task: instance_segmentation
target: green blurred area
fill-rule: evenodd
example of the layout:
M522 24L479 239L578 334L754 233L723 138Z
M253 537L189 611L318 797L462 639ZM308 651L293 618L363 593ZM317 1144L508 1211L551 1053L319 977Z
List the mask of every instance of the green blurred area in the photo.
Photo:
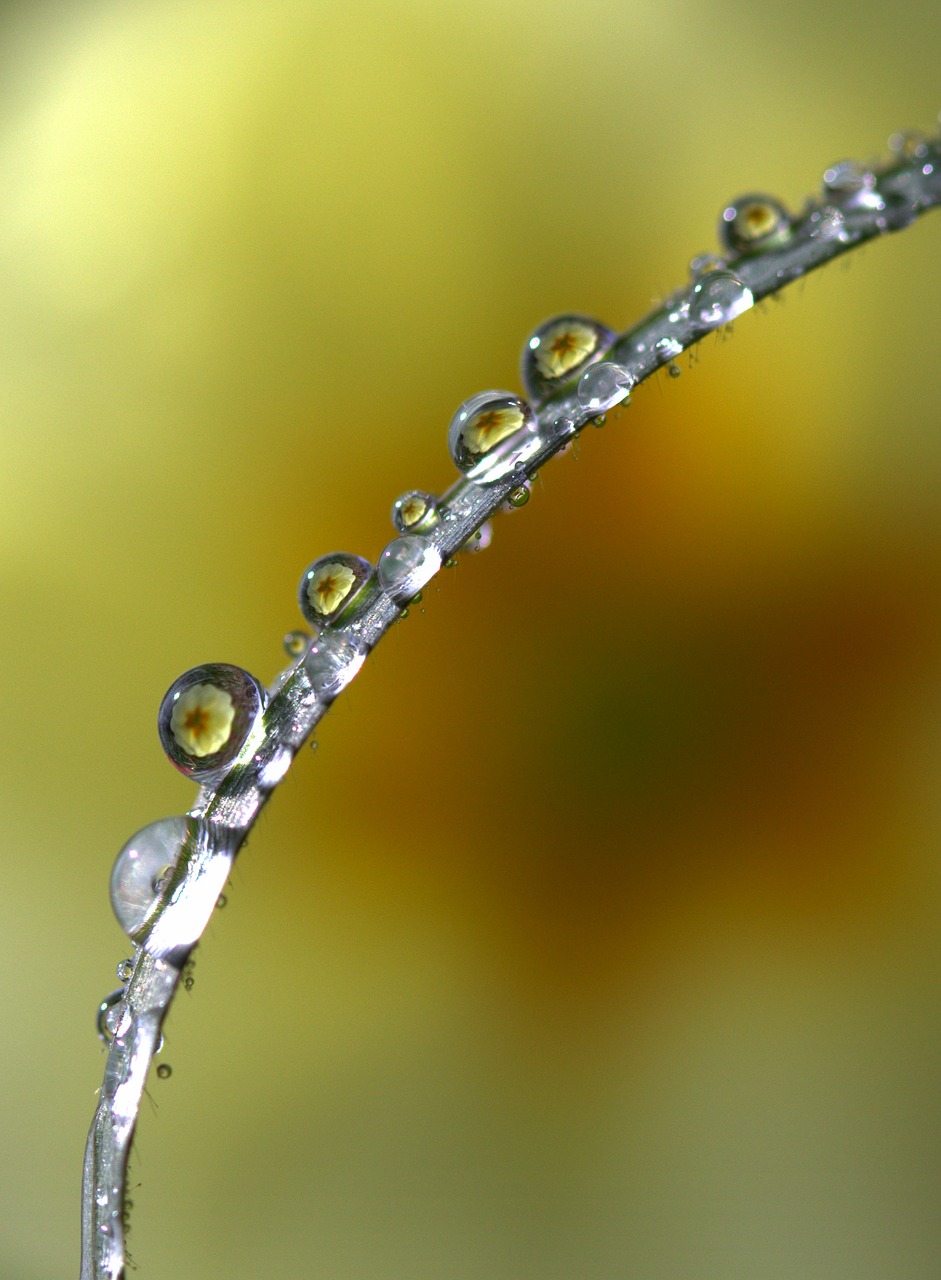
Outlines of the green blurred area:
M153 1079L134 1151L131 1249L144 1275L184 1280L286 1276L376 1280L925 1280L938 1274L940 1107L941 470L938 275L939 222L934 217L807 280L737 325L545 471L526 510L497 522L493 547L442 578L370 659L262 817L166 1031L170 1079ZM5 815L0 1276L20 1280L77 1273L80 1156L104 1062L92 1023L126 948L107 901L109 866L132 831L191 804L193 789L161 757L154 716L165 687L199 661L234 661L268 682L279 668L301 569L317 555L342 548L374 559L392 534L387 509L402 490L450 484L445 428L457 403L482 387L518 386L517 357L527 332L552 312L583 311L623 329L683 279L690 255L713 247L718 209L741 191L767 188L797 208L832 160L874 155L897 127L936 127L938 7L582 4L315 3L106 1L0 9L0 558Z

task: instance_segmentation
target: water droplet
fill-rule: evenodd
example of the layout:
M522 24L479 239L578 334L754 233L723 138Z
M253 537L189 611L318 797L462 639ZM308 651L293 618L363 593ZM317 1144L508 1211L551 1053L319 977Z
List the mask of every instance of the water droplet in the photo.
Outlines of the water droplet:
M183 977L183 983L184 987L188 992L192 991L195 984L195 979L193 975L188 974Z
M533 403L539 406L558 388L576 377L590 363L600 358L605 349L614 342L615 333L595 320L582 315L564 315L548 320L535 331L524 347L522 359L522 378L524 386Z
M241 668L227 664L215 663L202 665L187 672L173 683L162 700L158 715L158 731L164 750L175 767L189 777L199 782L210 781L223 775L238 756L246 742L258 725L268 696L261 684Z
M876 175L872 170L852 160L843 160L829 167L823 174L823 185L824 191L838 198L841 205L850 208L869 208L878 210L882 209L884 202L876 187Z
M346 638L326 631L316 638L303 660L304 670L313 689L320 698L333 698L354 678L362 665L365 655Z
M454 555L444 560L442 567L445 569L452 569L458 565L458 561Z
M289 632L284 636L283 645L286 652L290 657L299 657L306 649L311 640L311 637L308 632L301 630L294 630Z
M668 373L671 378L677 378L681 376L681 369L677 364L671 363L668 367Z
M316 752L318 748L319 744L317 740L312 738L308 744L310 752Z
M727 265L726 260L720 256L713 253L704 253L691 258L689 265L690 276L694 281L713 271L726 269Z
M393 600L400 603L410 599L431 579L441 566L441 554L430 540L417 534L410 534L395 539L386 546L379 557L377 571L380 584Z
M490 521L485 521L464 543L459 550L466 552L478 553L487 549L491 544L493 536L493 529Z
M225 908L227 905L227 898L225 894L220 894L217 898L216 904L216 908L220 910Z
M434 496L423 491L414 490L401 495L394 503L392 509L392 522L398 533L426 533L439 522L438 500Z
M116 972L118 980L123 984L129 982L133 972L133 959L127 958L118 963Z
M172 1074L172 1067L166 1063L162 1063L157 1066L156 1071L157 1076L161 1079L168 1079Z
M135 938L150 921L158 905L173 881L172 873L184 857L195 851L199 842L212 840L215 829L195 818L187 815L159 820L137 832L118 854L111 874L110 891L112 907L120 925L130 937ZM167 867L171 869L169 877L165 874ZM155 890L155 881L160 887Z
M711 329L734 320L737 316L753 306L754 299L750 289L732 272L725 270L709 273L695 283L690 293L689 318L694 330Z
M304 571L299 586L299 605L304 617L318 630L326 623L345 622L354 616L367 601L374 578L374 567L363 558L347 553L338 552L318 558Z
M578 384L577 394L579 403L588 413L595 414L606 411L627 398L636 381L635 377L629 370L614 362L604 361L589 367L582 375Z
M594 427L600 429L606 424L607 419L605 414L601 414L596 416L591 420Z
M791 235L791 218L783 205L772 197L762 194L749 194L738 198L724 209L720 219L719 230L720 239L727 249L736 253L779 246Z
M524 506L528 503L530 496L530 488L526 485L522 485L511 490L507 496L507 502L511 508L520 508Z
M108 994L100 1003L97 1011L96 1024L99 1037L104 1043L111 1043L118 1032L119 1025L125 1022L129 1023L129 1017L125 1011L123 1018L120 1009L120 1004L126 994L123 986ZM126 1031L127 1027L123 1025L122 1030Z
M846 240L845 217L841 210L831 205L826 205L810 213L807 226L810 237L822 240Z
M452 419L449 430L449 448L455 465L475 483L486 484L502 479L536 452L540 442L536 432L536 419L529 403L508 391L485 391L472 396L461 404Z

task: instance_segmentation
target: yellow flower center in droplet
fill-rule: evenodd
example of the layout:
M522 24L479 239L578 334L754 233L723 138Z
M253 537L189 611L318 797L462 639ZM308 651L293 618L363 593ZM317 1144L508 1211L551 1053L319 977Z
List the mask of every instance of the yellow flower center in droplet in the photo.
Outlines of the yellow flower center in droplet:
M313 608L325 616L335 612L353 588L356 576L352 569L341 563L330 563L317 570L310 579L308 587L308 597Z
M471 454L485 454L522 427L525 416L519 407L511 405L499 408L484 410L473 416L462 429L462 439Z
M575 368L594 352L597 345L597 336L593 329L583 324L567 322L551 329L544 335L535 351L535 357L538 369L544 377L556 379Z
M235 715L235 706L229 692L210 683L192 685L175 702L170 723L170 730L182 750L193 757L201 758L219 751L229 739Z
M768 204L758 202L754 202L745 206L740 215L743 226L743 234L750 239L758 239L770 233L775 228L778 218L776 210Z
M425 513L428 504L422 499L418 498L411 498L400 506L400 514L402 522L407 528L421 520Z

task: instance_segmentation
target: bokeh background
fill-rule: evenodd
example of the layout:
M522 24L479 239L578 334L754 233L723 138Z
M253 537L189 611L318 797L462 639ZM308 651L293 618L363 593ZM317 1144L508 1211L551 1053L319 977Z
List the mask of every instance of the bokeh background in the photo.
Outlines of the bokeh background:
M336 706L261 820L166 1030L170 1079L152 1081L134 1157L131 1250L143 1275L172 1280L484 1280L927 1280L941 1259L941 602L940 221L931 216L737 321L733 337L704 343L696 366L640 390L628 412L547 468L526 510L499 520L491 549L441 576ZM684 278L689 256L713 247L718 209L743 190L769 190L798 207L830 161L880 154L894 128L936 128L941 11L933 1L774 6L625 3L234 0L102 0L53 5L33 0L0 8L0 523L3 824L0 1271L6 1280L77 1275L80 1159L104 1062L93 1015L127 949L106 897L112 857L135 829L188 807L194 791L161 757L154 714L167 684L199 661L233 661L269 681L280 667L300 570L316 555L343 548L374 558L392 534L387 508L405 488L448 486L447 423L457 402L484 386L518 386L517 355L529 330L551 313L579 309L623 329Z

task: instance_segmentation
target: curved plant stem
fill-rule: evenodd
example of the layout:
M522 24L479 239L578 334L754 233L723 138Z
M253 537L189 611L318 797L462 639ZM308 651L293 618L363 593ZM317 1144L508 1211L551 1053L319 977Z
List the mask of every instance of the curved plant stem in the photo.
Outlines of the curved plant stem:
M128 983L110 1011L110 1044L100 1098L87 1141L83 1174L81 1280L122 1280L126 1265L124 1219L127 1162L146 1076L184 965L228 876L232 862L271 792L340 689L335 685L327 692L312 679L302 657L276 684L263 718L262 731L216 789L202 789L190 814L219 839L195 843L175 870L172 890L138 942ZM825 196L785 223L782 233L765 236L759 222L777 206L761 197L746 197L758 211L758 233L746 249L715 263L691 285L677 290L665 303L611 343L600 359L617 365L627 387L637 384L745 308L864 242L911 224L919 214L941 203L941 140L901 139L892 162L873 170L844 164L829 171ZM446 565L481 525L550 458L563 449L600 410L571 381L546 400L538 412L538 449L508 475L489 485L459 479L440 500L441 520L425 537ZM379 588L356 620L329 630L335 644L359 656L336 685L350 680L362 659L401 615L402 606ZM709 309L707 285L719 276L738 290L732 306ZM737 206L730 206L723 217L730 222Z

